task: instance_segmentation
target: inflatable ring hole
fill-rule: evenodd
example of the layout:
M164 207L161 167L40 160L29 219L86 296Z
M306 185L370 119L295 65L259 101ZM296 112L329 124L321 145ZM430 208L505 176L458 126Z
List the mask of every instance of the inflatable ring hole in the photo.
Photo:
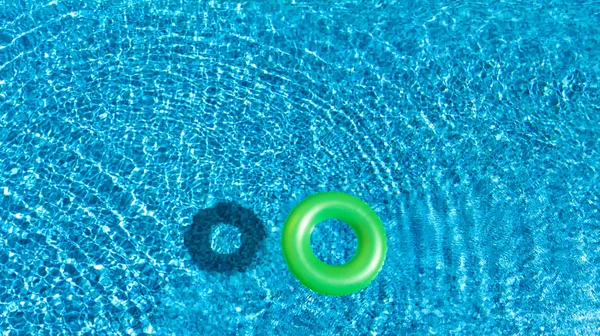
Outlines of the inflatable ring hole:
M357 239L356 234L349 224L337 219L326 219L316 225L311 235L311 247L316 256L323 262L330 265L341 265L347 263L355 255L357 248Z

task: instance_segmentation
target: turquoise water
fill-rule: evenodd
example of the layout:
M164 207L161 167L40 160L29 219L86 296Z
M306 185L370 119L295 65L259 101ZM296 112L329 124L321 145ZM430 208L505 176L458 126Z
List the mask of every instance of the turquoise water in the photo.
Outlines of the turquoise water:
M236 3L217 1L0 1L0 331L5 335L382 335L428 334L521 335L590 335L600 332L600 227L598 182L600 123L599 79L600 5L590 1L477 2L433 1L251 1ZM285 268L279 244L284 217L306 195L325 190L345 191L366 201L380 216L388 233L389 251L382 271L369 288L339 299L317 295L302 287ZM316 253L327 262L340 264L352 256L356 241L348 227L333 221L318 226L312 238ZM223 220L236 221L238 229L224 225ZM204 231L212 220L218 232Z

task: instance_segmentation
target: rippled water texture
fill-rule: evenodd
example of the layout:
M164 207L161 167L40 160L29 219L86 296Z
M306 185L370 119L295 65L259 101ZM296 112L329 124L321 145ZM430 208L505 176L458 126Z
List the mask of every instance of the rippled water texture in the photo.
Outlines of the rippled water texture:
M590 1L270 1L81 1L77 0L27 1L0 0L0 330L7 335L61 334L158 335L261 335L546 334L551 335L596 334L600 329L599 146L600 4ZM368 202L381 217L388 234L389 252L382 272L369 288L348 297L332 298L310 293L287 271L279 246L283 218L305 195L324 190L346 191ZM236 206L265 231L244 257L244 266L207 267L207 248L184 243L196 215L223 202ZM321 259L340 264L355 248L351 230L330 222L315 232L312 243ZM199 228L213 250L220 240ZM248 233L241 223L231 235Z

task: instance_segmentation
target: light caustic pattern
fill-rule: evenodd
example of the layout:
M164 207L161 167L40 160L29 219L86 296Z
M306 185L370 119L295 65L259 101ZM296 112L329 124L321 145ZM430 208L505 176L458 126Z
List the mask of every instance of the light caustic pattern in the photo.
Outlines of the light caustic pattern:
M18 334L95 332L113 334L197 335L202 334L305 334L309 335L434 333L443 334L591 334L599 332L598 278L600 259L598 228L598 103L598 5L590 2L491 2L465 5L447 1L329 2L320 6L316 1L219 3L215 1L0 1L0 330ZM364 291L342 298L321 297L302 287L286 269L279 246L280 231L287 213L306 195L325 190L339 190L360 197L379 214L388 235L389 252L380 275ZM264 225L267 236L254 264L234 275L201 271L185 249L183 236L197 211L230 200L254 212ZM348 254L345 249L329 249L333 241L352 240L349 230L331 232L317 227L312 241L317 256L339 265Z

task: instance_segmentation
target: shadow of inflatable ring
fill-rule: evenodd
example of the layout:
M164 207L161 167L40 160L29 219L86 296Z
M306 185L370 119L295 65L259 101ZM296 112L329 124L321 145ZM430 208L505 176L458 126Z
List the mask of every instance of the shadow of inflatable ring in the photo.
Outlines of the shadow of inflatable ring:
M266 238L266 228L255 213L234 202L221 202L214 207L200 210L193 218L193 223L184 235L184 245L188 248L193 260L200 270L223 273L245 272L254 260L261 243ZM241 246L231 254L223 254L215 252L211 247L212 226L220 223L228 224L237 228L241 235Z

